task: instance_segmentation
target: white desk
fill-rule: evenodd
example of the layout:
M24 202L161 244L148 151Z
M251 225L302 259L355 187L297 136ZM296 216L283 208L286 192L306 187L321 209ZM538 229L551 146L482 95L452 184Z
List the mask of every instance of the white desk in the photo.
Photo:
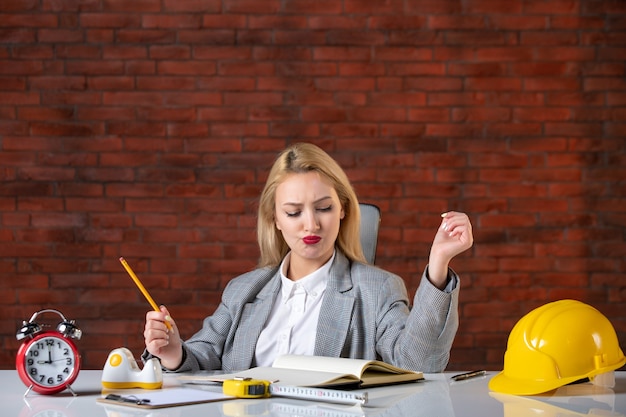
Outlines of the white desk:
M25 398L26 387L20 382L16 371L2 370L0 374L0 408L2 416L31 417L192 417L294 416L339 417L376 416L401 417L480 417L503 416L507 417L550 416L568 417L593 415L626 417L626 372L617 372L616 385L613 389L600 388L588 383L564 387L546 396L520 397L498 394L488 391L488 379L496 373L491 371L487 376L460 382L451 382L449 378L453 373L437 374L425 374L426 382L373 389L368 389L369 406L350 406L282 398L254 399L244 399L150 410L143 410L119 406L105 406L95 401L101 395L100 370L82 370L73 386L76 397L67 391L53 396L44 396L32 392ZM178 381L172 375L166 375L164 383L165 388L178 385Z

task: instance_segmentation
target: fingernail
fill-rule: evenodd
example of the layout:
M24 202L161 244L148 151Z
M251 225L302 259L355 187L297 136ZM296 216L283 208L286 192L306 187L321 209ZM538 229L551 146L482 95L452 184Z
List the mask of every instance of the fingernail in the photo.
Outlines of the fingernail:
M441 217L444 218L446 217L448 213L446 212L445 212L441 214Z
M446 222L444 221L442 224L442 229L445 231L447 231L448 226Z
M171 321L171 317L168 315L166 315L165 318L165 320L170 321Z

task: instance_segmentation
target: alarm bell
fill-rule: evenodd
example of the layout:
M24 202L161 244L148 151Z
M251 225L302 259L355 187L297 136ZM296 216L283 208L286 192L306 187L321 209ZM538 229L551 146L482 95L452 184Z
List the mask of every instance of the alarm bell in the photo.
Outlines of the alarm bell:
M34 313L28 322L23 320L22 327L16 332L16 338L18 341L28 337L32 337L43 330L43 326L35 321L38 315L49 312L58 314L62 320L57 326L57 331L66 337L78 340L82 337L82 332L76 325L74 320L67 320L60 311L53 309L45 309Z

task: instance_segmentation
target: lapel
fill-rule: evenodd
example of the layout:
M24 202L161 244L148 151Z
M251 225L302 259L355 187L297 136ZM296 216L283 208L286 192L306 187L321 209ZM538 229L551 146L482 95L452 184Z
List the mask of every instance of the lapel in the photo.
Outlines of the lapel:
M314 355L321 356L339 357L345 344L350 324L355 301L350 292L353 286L350 274L350 264L347 258L338 250L334 261L330 270L330 275L321 308L318 324L314 351Z
M262 289L258 293L254 302L246 304L243 310L241 319L238 327L236 337L243 343L235 343L241 348L240 355L243 364L248 364L248 368L253 362L256 345L260 334L268 318L279 290L280 290L280 275L276 272Z

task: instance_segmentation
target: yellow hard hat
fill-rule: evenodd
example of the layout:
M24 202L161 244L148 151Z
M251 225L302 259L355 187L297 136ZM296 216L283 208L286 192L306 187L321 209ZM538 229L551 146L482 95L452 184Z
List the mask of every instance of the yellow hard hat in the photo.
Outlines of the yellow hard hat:
M616 333L612 325L604 315L590 305L574 300L562 300L546 304L533 310L519 320L510 333L504 360L504 370L490 379L489 388L497 392L519 395L532 395L547 392L567 384L617 369L626 364L626 359L619 345Z

